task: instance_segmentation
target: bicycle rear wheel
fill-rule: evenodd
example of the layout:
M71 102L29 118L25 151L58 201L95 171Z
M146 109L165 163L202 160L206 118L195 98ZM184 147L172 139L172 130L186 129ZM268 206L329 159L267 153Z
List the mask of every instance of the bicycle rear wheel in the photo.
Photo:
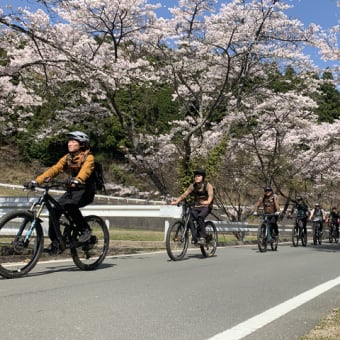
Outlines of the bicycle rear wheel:
M184 224L180 221L176 221L168 230L166 236L166 248L168 256L174 261L183 259L186 253L188 248L189 238L188 232L186 232Z
M43 232L40 224L41 223L34 219L33 214L27 211L22 211L16 210L3 216L0 221L0 274L6 278L17 278L26 275L36 264L43 248ZM35 225L32 227L33 221Z
M105 223L101 218L97 216L92 215L84 217L86 222L91 230L91 238L87 242L81 243L78 242L79 235L79 231L76 229L73 230L72 239L72 244L76 246L71 246L71 252L72 258L77 267L82 270L94 270L102 263L105 258L109 248L109 232L107 227Z
M259 226L257 236L257 240L258 248L260 252L266 252L267 250L267 241L266 230L266 226L267 225L263 224Z
M217 246L218 237L216 227L213 222L209 221L205 222L206 236L206 244L204 245L200 245L201 252L204 257L211 257L215 254Z

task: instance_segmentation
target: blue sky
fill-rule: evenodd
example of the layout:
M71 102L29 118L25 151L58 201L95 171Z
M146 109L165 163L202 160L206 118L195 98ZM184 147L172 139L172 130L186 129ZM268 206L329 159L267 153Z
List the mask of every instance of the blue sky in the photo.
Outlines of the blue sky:
M288 3L294 5L294 7L285 13L290 17L299 19L307 26L311 23L318 24L324 28L328 28L337 24L340 24L340 7L336 7L337 0L284 0ZM147 0L151 3L161 3L165 7L157 13L163 16L167 16L168 14L167 7L174 7L177 2L176 0ZM27 2L30 6L35 4L34 0L1 0L1 6L9 2L13 6L27 4ZM316 54L311 51L312 56L315 61L322 69L331 64L320 61Z

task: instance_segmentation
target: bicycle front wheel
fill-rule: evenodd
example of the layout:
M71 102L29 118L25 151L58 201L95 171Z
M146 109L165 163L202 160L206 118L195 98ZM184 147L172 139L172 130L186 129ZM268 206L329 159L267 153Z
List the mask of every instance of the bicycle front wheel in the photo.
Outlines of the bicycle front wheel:
M189 237L188 232L185 231L185 225L180 221L176 221L168 230L166 236L166 248L168 256L174 261L183 259L187 251L188 247Z
M329 243L332 243L333 241L334 230L332 224L329 229Z
M339 237L339 232L336 226L335 225L334 234L334 242L337 243L338 243Z
M21 211L17 210L3 216L0 221L0 275L6 278L17 278L26 275L36 264L43 248L43 232L39 221L34 219L33 214L27 211Z
M271 247L272 251L277 251L278 245L279 236L277 234L276 236L272 236Z
M263 224L259 226L257 236L257 240L258 248L260 252L266 252L267 250L267 239L266 230L266 226L267 225Z
M84 218L91 230L91 238L87 242L81 243L78 242L79 235L79 231L75 228L72 235L72 243L71 252L72 258L77 267L82 270L94 270L102 263L106 256L109 249L109 232L107 227L105 223L101 218L97 216L92 215L84 217Z
M306 228L302 228L301 231L301 238L302 246L305 247L307 246L307 230L304 229Z
M218 237L216 227L213 222L209 221L205 222L206 236L206 244L204 245L200 245L201 252L204 257L211 257L215 254L217 246Z
M313 225L313 244L316 245L317 245L318 237L317 232L318 234L318 225L314 224Z
M292 243L294 247L297 247L298 246L299 238L299 228L296 226L294 226L292 230Z

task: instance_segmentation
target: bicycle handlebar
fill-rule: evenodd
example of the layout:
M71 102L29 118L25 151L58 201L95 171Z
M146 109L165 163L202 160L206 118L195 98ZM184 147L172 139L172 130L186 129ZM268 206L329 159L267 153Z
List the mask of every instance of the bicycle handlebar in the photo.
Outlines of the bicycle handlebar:
M68 188L73 188L73 186L69 185L64 181L48 181L50 182L45 182L41 184L34 182L25 183L24 186L23 184L25 190L26 189L33 191L37 188L40 188L48 191L49 189L54 188L61 188L59 187ZM84 185L81 185L77 187L80 187Z

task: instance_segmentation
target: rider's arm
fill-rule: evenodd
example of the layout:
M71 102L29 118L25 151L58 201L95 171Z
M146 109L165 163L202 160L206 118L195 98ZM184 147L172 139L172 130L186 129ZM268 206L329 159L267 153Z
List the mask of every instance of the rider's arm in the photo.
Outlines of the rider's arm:
M203 203L207 205L208 205L208 206L212 204L214 197L214 191L213 187L209 182L207 185L208 197L208 199Z
M325 222L328 223L329 223L331 219L331 215L329 214L328 213L325 217Z
M171 205L176 205L178 204L188 196L194 189L194 187L192 183L181 196L180 196L175 200L171 202Z
M64 171L67 160L66 159L67 155L66 155L59 159L59 160L56 164L52 166L36 178L36 182L39 184L42 184L46 178L51 178L55 177Z
M296 204L295 203L289 212L288 211L288 216L291 216L294 212L296 208Z
M86 180L90 177L94 169L94 157L92 154L88 154L85 159L75 179L79 181L80 183L84 184Z
M275 193L274 198L274 208L275 212L280 212L279 200L277 195Z

